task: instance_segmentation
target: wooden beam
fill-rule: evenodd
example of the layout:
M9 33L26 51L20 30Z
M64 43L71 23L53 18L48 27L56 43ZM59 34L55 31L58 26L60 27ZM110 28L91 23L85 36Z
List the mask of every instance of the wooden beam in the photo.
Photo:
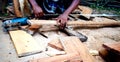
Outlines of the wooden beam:
M13 0L14 8L14 10L16 17L22 17L22 14L19 9L19 1L17 0Z
M73 26L82 27L97 28L101 27L112 26L120 26L120 22L119 21L111 20L113 21L109 20L111 21L69 21L67 22L67 26L70 25L72 26L73 24ZM30 25L57 25L57 21L53 20L30 20L28 21L32 24ZM43 23L43 21L44 21L44 22Z
M35 41L33 37L29 34L24 31L20 30L16 30L18 31L9 31L9 33L13 42L14 46L16 49L16 51L19 57L28 55L40 52L44 49L42 48L41 47L37 42L38 41Z

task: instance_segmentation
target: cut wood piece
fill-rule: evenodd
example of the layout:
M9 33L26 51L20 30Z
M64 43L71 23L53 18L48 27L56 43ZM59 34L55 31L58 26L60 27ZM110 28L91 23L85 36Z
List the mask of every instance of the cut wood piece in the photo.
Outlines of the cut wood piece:
M80 6L79 4L78 8L80 9L82 15L83 14L90 14L88 15L92 14L93 10L91 8L84 6ZM88 19L90 19L90 16L81 15L87 18Z
M99 50L99 54L104 60L108 55L108 51L104 48L103 47Z
M70 39L73 37L65 37L63 38L64 37L60 38L60 41L64 49L64 50L67 54L72 53L78 53L74 44L73 45L73 41L76 39L72 38L74 39Z
M32 25L28 28L31 30L34 30L39 29L43 26L41 25Z
M68 54L64 55L56 56L47 58L43 58L36 60L32 60L32 62L36 62L34 61L41 62L61 62L68 61L73 62L71 61L75 62L75 61L79 62L83 61L81 62L95 62L93 56L92 58L92 54L91 56L87 49L88 48L84 46L86 45L82 44L82 42L78 39L80 38L74 37L63 37L65 38L60 38L60 41L64 48L64 51Z
M66 55L52 56L54 57L44 58L38 59L37 58L37 62L62 62L71 60L75 58L78 58L80 61L78 53L75 49L74 45L71 43L70 42L72 41L67 41L69 42L63 42L63 44L64 48L63 46L65 53L66 51ZM35 62L36 60L32 60L31 62Z
M89 52L86 46L80 41L78 37L74 37L73 36L69 37L65 37L60 39L61 42L64 48L65 49L70 52L72 52L70 50L72 49L69 49L74 47L74 50L78 52L80 56L79 58L81 58L83 62L95 62L94 58L93 57ZM64 47L68 44L71 44L69 46L71 47ZM74 52L74 51L73 50L73 52Z
M63 51L60 51L57 50L53 51L49 51L45 52L48 56L53 57L53 56L62 55L67 54Z
M61 44L59 39L57 38L56 38L52 40L48 43L48 47L49 46L58 50L63 50L63 46Z
M113 43L106 43L102 45L106 48L106 49L116 53L120 54L120 42L117 42Z
M18 30L16 31L9 31L9 33L14 44L14 46L16 49L16 51L19 57L24 56L31 54L37 53L42 51L44 49L42 48L41 47L37 42L38 41L35 41L33 37L29 34L22 30Z

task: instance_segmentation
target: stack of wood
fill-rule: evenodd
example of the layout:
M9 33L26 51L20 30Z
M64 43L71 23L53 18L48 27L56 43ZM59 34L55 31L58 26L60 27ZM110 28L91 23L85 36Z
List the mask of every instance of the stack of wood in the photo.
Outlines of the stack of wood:
M93 57L88 51L87 47L78 39L80 38L74 37L66 37L62 38L58 39L60 40L53 41L55 42L59 42L58 45L59 43L59 47L60 45L62 49L63 47L63 50L67 53L63 55L61 55L50 57L43 58L31 60L30 62L67 62L65 61L72 62L95 62L94 58ZM56 46L58 46L57 44Z

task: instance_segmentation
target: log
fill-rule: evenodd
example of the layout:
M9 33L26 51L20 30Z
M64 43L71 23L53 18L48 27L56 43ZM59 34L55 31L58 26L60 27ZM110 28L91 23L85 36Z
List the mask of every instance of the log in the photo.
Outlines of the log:
M15 30L17 31L9 31L9 33L15 48L17 53L18 57L22 57L27 55L34 54L40 52L44 51L43 50L43 48L41 48L41 46L36 42L32 36L24 31L20 30Z
M16 17L22 17L22 14L19 9L19 1L17 0L13 0L14 8L14 10Z
M67 24L67 26L71 25L72 26L82 27L87 28L87 27L92 28L98 28L102 27L115 26L120 26L120 22L118 21L68 21ZM32 24L30 25L57 25L57 22L54 20L30 20L28 21ZM43 21L44 21L44 22L43 23Z

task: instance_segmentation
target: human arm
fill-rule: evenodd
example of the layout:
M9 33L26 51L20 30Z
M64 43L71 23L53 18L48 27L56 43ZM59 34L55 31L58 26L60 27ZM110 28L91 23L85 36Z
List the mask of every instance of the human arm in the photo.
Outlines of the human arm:
M35 17L39 17L43 16L44 13L43 12L42 8L37 4L36 0L29 0L29 2L30 2L33 9L33 14L34 12Z
M74 10L75 10L78 5L80 1L81 0L73 0L73 1L69 7L64 11L64 13L57 17L57 21L60 26L61 29L64 29L68 20L68 15Z

